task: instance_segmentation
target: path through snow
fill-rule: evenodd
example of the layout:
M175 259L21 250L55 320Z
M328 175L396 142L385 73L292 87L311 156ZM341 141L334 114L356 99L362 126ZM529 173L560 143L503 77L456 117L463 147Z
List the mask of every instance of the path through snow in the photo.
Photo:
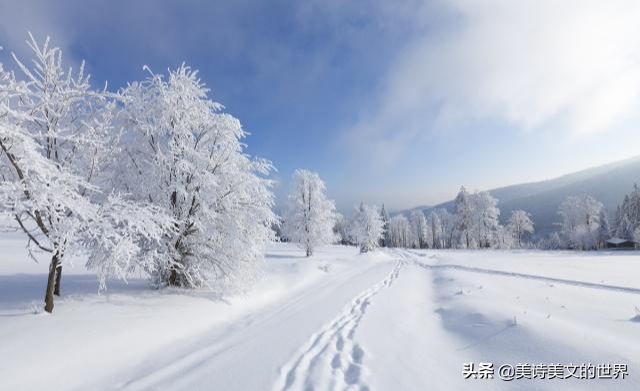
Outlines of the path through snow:
M383 289L390 287L399 276L403 261L397 261L391 272L386 278L367 289L351 301L337 317L327 326L313 335L301 353L291 362L283 366L281 378L273 391L301 390L302 391L347 389L351 388L361 391L368 391L369 388L363 378L363 368L365 352L355 338L356 331L372 299Z

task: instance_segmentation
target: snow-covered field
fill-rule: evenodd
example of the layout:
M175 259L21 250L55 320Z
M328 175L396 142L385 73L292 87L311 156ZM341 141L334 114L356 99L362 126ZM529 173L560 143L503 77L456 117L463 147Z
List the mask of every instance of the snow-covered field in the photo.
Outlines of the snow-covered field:
M385 250L361 256L354 247L325 247L309 260L298 248L284 244L274 245L267 253L265 276L247 293L226 298L209 291L150 290L143 279L110 284L107 292L98 295L95 277L65 267L61 297L52 316L39 311L45 283L46 262L36 264L27 259L21 244L6 235L0 242L0 390L212 390L235 391L333 390L384 391L407 390L640 390L640 317L634 308L640 305L640 257L634 253L594 253L503 251L437 251ZM627 364L629 373L625 379L597 380L521 379L506 382L497 378L498 366L526 364ZM464 363L493 363L497 373L494 379L463 379Z

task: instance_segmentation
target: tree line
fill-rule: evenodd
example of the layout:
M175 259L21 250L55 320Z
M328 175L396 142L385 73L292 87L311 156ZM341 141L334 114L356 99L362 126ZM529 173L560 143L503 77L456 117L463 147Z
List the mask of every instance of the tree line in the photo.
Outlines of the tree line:
M312 249L320 244L337 243L360 246L361 252L371 251L377 247L394 247L428 249L480 249L484 248L507 249L523 248L593 250L606 247L608 239L615 237L636 242L640 241L640 190L636 185L618 207L613 222L609 221L608 214L602 203L587 195L569 196L562 201L557 210L559 219L557 231L543 237L536 238L533 216L524 210L512 210L506 225L500 223L500 212L497 199L485 191L470 193L463 185L454 200L452 213L444 208L437 208L426 211L414 210L407 215L399 213L391 217L383 205L380 209L373 205L360 204L351 215L344 215L336 212L334 203L326 199L324 184L317 174L306 171L299 171L294 174L293 186L289 195L289 207L284 217L284 230L281 234L282 239L304 244L308 255L312 254ZM323 233L321 237L313 233L320 227ZM307 190L301 191L302 183ZM316 210L325 207L323 212ZM307 183L316 183L312 187Z

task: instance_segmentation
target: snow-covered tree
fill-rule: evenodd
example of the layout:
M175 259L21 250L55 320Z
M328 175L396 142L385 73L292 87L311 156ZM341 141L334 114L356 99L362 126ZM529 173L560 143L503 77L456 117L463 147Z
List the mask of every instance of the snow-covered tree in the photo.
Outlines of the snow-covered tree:
M359 237L360 231L357 226L359 214L364 213L364 203L365 202L361 201L358 207L354 208L354 210L349 220L350 222L350 226L349 237L352 243L357 245L361 242Z
M630 240L635 240L635 233L640 227L640 188L636 185L634 185L633 189L629 194L625 195L624 199L621 205L618 206L614 224L615 230L615 235L622 238Z
M383 237L384 233L384 224L380 212L376 206L362 204L356 211L354 215L352 228L353 232L352 237L357 238L357 243L360 248L361 253L369 252L379 247L380 241Z
M564 243L558 232L553 232L546 237L540 240L536 245L536 247L541 249L548 250L557 250L565 247Z
M454 202L456 223L455 228L458 243L466 248L478 247L490 247L496 244L497 239L496 234L499 228L499 217L500 211L497 206L497 200L487 192L477 192L473 194L469 194L465 188L462 186Z
M441 232L443 247L448 248L452 248L454 245L454 241L456 230L456 217L444 208L439 208L435 210L438 215L441 222Z
M470 229L474 238L474 242L483 248L489 248L494 244L496 236L495 235L499 227L499 219L500 211L497 206L498 201L487 192L477 192L469 197L471 206L472 222L472 228Z
M396 215L391 218L389 222L389 233L390 247L401 247L406 248L410 247L413 241L412 235L411 226L408 219L403 215Z
M311 256L316 247L331 243L336 239L333 231L336 215L334 202L325 196L325 185L317 173L304 170L296 170L293 175L288 198L288 208L284 218L284 234L290 241L300 244L305 250L307 256Z
M558 212L561 218L561 235L564 240L565 246L570 248L586 250L596 248L597 244L598 230L600 226L600 217L603 207L602 203L587 195L580 196L569 196L563 201L559 207Z
M509 249L518 245L512 231L507 227L500 225L499 224L494 233L495 238L493 246L496 248L505 249Z
M208 91L196 72L184 64L165 76L148 71L150 76L144 81L130 84L119 94L123 106L120 119L125 145L118 160L120 164L113 180L115 187L139 202L146 200L162 209L175 223L173 231L164 237L161 245L156 248L155 263L147 268L155 283L189 287L217 284L242 284L254 277L264 244L276 238L271 227L278 221L271 209L273 204L272 183L266 176L272 171L271 162L261 159L252 159L245 152L245 145L242 140L247 136L238 119L220 111L224 107L208 98Z
M442 229L442 222L438 214L435 210L431 210L427 217L427 223L430 229L429 230L431 237L430 241L433 248L443 248L444 246L442 239L442 233L441 235Z
M389 236L388 232L389 228L389 223L390 217L388 213L385 208L385 204L382 204L381 211L380 211L382 222L383 220L383 228L384 232L383 237L381 240L381 246L384 247L388 247L389 245Z
M634 231L633 240L636 242L640 242L640 227Z
M421 248L427 248L430 234L430 228L427 223L425 216L423 212L419 210L415 210L411 212L409 219L412 231L412 235L415 241L412 247Z
M454 201L456 221L456 230L463 244L466 248L470 248L472 244L472 231L474 220L473 212L472 208L473 208L468 191L462 186Z
M31 35L29 44L35 56L30 67L15 58L22 80L0 68L0 200L0 212L11 217L29 240L27 248L52 253L45 297L45 311L52 312L54 305L54 296L60 293L62 267L67 259L81 251L90 253L88 266L98 268L103 286L106 275L131 268L142 255L141 241L151 242L158 239L167 227L167 221L155 215L152 207L128 204L104 186L105 174L111 167L119 140L119 134L112 129L115 104L106 92L92 89L82 63L77 73L64 68L61 49L49 45L49 38L40 46Z
M353 244L350 239L351 231L351 219L344 215L340 213L336 212L335 217L335 223L333 229L334 234L337 240L340 244L345 245Z
M611 229L607 212L605 208L601 208L599 219L598 238L598 247L602 248L606 247L607 242L611 237Z
M88 254L86 268L97 272L101 290L106 288L107 279L113 277L126 280L129 275L138 275L142 272L147 272L154 269L157 263L157 258L162 255L158 251L165 237L173 232L175 225L175 221L165 214L162 209L146 202L138 203L113 194L101 202L96 218L89 222L87 229L82 234L81 241Z
M534 224L530 214L528 212L521 210L513 210L508 222L507 229L513 236L515 240L518 247L522 247L522 240L525 235L534 233Z

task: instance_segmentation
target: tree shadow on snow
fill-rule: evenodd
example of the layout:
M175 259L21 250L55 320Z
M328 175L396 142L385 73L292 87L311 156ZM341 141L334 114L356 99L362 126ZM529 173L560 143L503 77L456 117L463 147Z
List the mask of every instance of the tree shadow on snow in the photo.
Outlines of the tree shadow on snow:
M12 275L0 275L0 312L2 316L15 316L38 312L37 308L41 307L47 282L47 274L16 274ZM63 275L61 289L61 299L77 299L89 295L98 295L99 284L95 275ZM143 279L132 279L127 282L121 281L110 281L108 287L110 293L116 293L131 294L149 290L149 284ZM18 310L29 310L25 313L3 313L8 310L14 312Z

